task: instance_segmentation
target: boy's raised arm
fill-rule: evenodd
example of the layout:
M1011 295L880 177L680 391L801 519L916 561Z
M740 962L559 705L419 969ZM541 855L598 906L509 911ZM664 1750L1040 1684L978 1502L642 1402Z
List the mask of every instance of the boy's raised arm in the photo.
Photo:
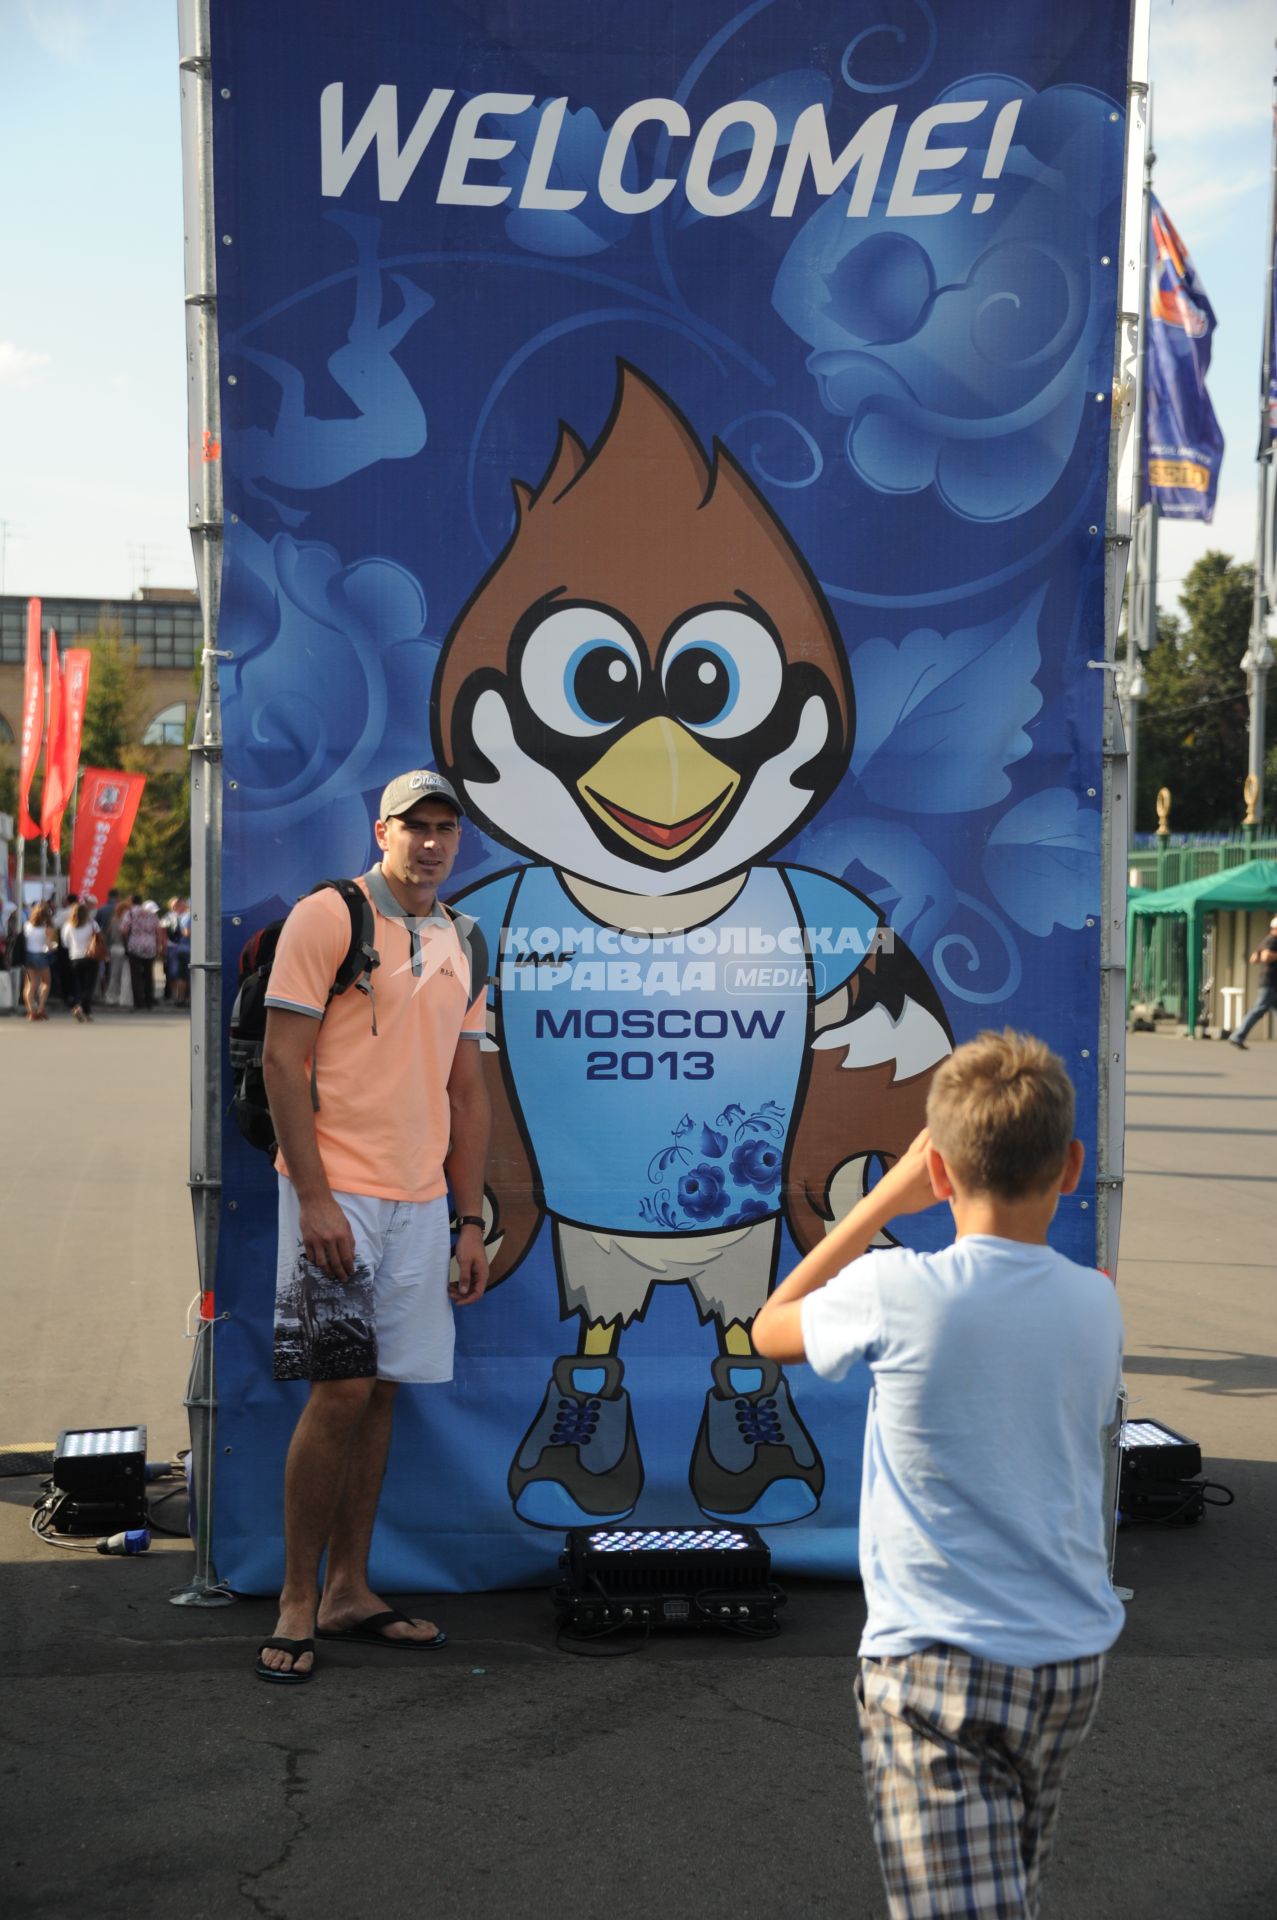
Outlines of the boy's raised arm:
M894 1218L922 1210L936 1199L928 1168L929 1134L925 1128L881 1179L803 1260L772 1294L752 1323L751 1338L757 1353L784 1363L806 1359L802 1330L800 1303L864 1253L882 1228Z

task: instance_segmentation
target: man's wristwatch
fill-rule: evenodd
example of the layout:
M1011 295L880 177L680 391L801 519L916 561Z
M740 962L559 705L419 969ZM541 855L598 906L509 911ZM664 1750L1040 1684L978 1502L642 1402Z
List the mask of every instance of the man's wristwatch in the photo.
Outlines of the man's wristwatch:
M455 1216L454 1225L457 1229L467 1226L475 1226L482 1229L486 1226L483 1216L467 1215Z

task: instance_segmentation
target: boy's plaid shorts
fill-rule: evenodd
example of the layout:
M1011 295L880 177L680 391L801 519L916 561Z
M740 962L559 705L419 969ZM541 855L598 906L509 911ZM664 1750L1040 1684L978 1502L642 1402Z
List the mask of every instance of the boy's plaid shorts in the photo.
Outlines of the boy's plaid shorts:
M1099 1703L1104 1655L1032 1668L1006 1666L938 1644L905 1656L862 1660L856 1686L869 1809L893 1920L1034 1920L1067 1762L1091 1725Z

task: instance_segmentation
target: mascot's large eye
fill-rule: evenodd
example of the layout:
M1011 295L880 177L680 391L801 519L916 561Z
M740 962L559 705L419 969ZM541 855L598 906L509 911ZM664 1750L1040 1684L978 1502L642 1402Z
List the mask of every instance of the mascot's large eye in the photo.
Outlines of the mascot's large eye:
M641 669L637 647L631 635L614 615L586 605L559 608L535 625L524 646L519 669L523 693L534 713L558 734L581 737L592 735L617 725L632 710L639 691Z
M772 633L755 617L733 608L710 608L687 618L670 639L662 667L662 682L671 715L696 732L713 737L737 737L759 726L776 705L782 686L783 664L779 647Z

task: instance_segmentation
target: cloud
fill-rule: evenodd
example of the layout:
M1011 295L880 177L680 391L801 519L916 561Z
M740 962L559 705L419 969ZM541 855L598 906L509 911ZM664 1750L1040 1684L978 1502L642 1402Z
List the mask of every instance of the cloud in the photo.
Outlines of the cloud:
M1151 29L1150 70L1153 86L1154 145L1164 143L1208 154L1221 134L1239 133L1268 123L1271 101L1267 77L1271 70L1273 16L1269 0L1154 0ZM1215 160L1223 159L1216 145Z
M117 0L20 0L29 31L43 50L54 58L69 63L77 63L87 48L87 43L118 11Z
M0 341L0 383L19 382L28 374L48 363L50 358L48 354L29 351L6 341Z
M1179 173L1167 168L1172 184L1164 188L1164 197L1174 220L1182 226L1193 216L1248 196L1266 184L1267 176L1261 169L1255 169L1238 175L1230 174L1204 178L1193 169L1184 167Z

